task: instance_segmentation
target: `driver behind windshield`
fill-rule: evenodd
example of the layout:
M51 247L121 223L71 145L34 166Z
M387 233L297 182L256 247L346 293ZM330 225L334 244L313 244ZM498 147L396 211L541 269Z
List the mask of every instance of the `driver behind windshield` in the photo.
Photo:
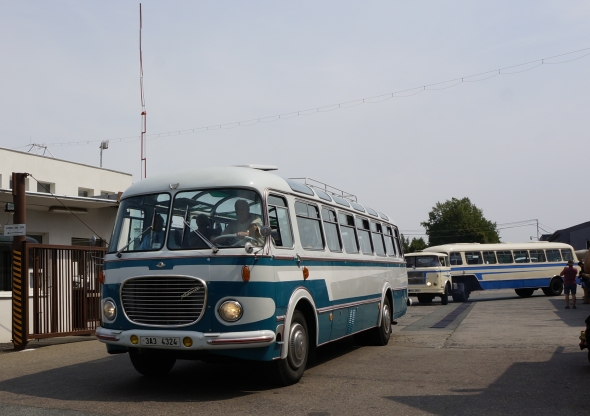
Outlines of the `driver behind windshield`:
M255 214L251 214L249 205L247 201L239 198L234 204L237 220L229 224L225 229L220 238L229 234L235 234L238 240L242 239L245 237L249 237L253 239L260 245L264 245L264 239L260 233L260 230L263 225L259 216Z

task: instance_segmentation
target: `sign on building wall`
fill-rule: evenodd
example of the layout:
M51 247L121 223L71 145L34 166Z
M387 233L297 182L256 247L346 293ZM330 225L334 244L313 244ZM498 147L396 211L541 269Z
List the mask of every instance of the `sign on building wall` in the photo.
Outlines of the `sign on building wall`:
M4 236L25 236L26 234L26 224L14 224L10 225L4 225Z

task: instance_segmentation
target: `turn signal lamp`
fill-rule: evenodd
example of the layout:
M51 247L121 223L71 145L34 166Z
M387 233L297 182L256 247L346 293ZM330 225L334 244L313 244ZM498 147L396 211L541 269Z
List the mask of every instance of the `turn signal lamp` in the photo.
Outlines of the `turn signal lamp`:
M193 344L193 342L191 338L190 337L186 337L184 338L183 339L183 345L186 347L191 347Z
M303 277L305 281L309 276L309 270L308 268L304 266L303 269Z
M105 278L104 271L101 270L98 275L98 280L100 284L104 284Z
M242 267L242 279L244 282L248 282L250 279L250 270L248 266L246 265Z
M134 335L131 335L130 338L131 343L135 345L137 345L139 341L139 340L138 336Z

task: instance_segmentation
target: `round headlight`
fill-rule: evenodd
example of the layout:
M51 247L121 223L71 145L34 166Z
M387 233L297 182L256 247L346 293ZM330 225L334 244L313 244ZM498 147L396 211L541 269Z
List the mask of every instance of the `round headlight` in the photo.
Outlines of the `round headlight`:
M426 286L427 285L429 287L433 284L431 282L427 282Z
M113 301L109 300L106 300L103 305L103 313L104 315L107 320L113 320L116 316L116 306Z
M234 322L240 319L243 314L243 310L242 306L239 302L231 300L233 301L227 301L222 304L219 309L219 314L222 319L229 322Z

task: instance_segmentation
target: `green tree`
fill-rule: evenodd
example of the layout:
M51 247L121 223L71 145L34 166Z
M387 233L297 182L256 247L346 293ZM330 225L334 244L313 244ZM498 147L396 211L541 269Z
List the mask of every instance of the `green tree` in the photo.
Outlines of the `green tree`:
M420 224L426 229L429 240L430 246L434 246L443 244L467 242L484 243L500 243L500 238L497 229L496 223L488 220L483 216L483 211L475 206L467 197L460 199L453 198L443 203L438 202L429 214L429 220Z
M427 248L427 245L423 238L412 238L411 242L410 239L406 237L402 234L401 236L404 253L412 253Z

